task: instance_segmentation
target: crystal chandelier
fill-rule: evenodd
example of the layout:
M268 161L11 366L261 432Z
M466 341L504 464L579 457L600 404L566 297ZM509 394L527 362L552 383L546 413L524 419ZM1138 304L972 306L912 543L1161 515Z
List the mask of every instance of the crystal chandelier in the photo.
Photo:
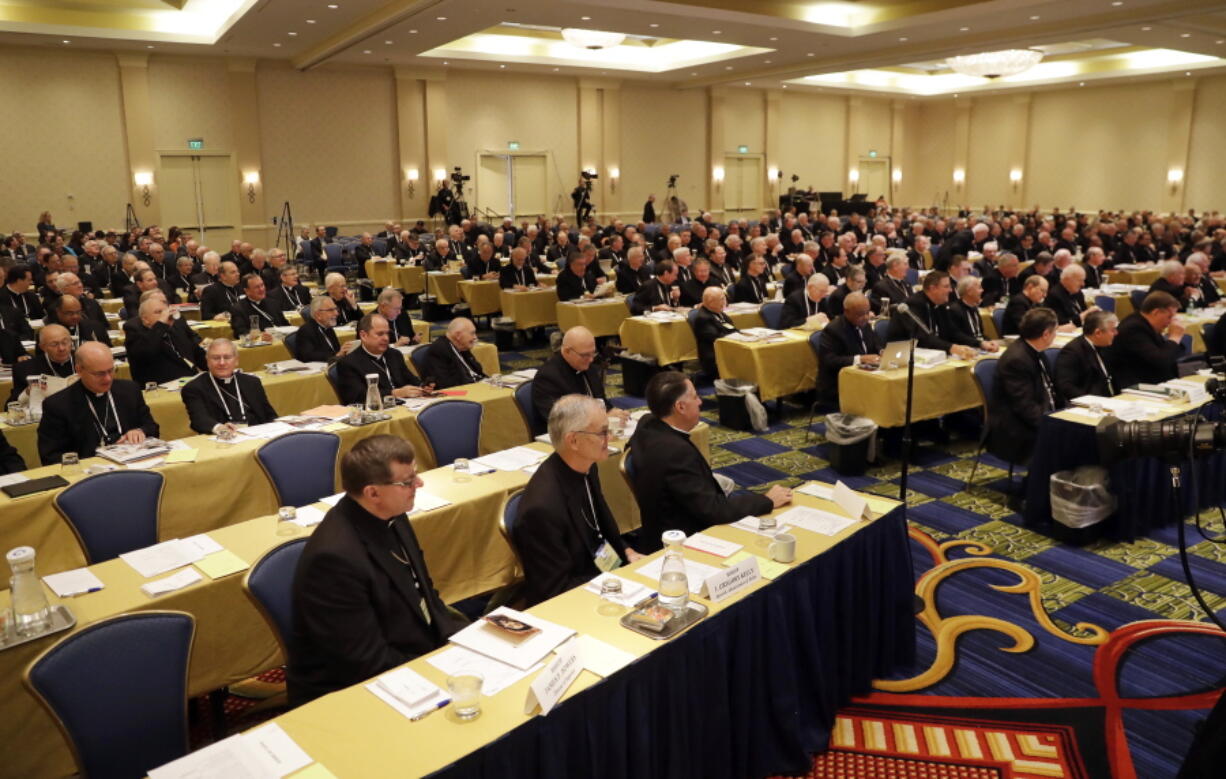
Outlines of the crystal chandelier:
M563 28L560 33L566 42L576 47L592 50L598 50L613 47L622 43L626 36L621 33L573 28Z
M946 63L952 70L963 75L993 79L1018 74L1038 64L1043 59L1043 53L1039 51L1020 49L1005 50L946 58Z

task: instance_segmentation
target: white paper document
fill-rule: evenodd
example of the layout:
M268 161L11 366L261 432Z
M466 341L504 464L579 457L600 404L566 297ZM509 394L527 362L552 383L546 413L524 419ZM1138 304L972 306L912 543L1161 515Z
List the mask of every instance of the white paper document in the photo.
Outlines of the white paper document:
M259 425L250 426L240 430L240 434L249 438L256 438L269 439L297 430L294 426L281 422L272 422Z
M342 492L322 498L321 502L333 507L337 505L341 499L346 495Z
M539 633L518 641L505 637L501 631L483 620L478 620L452 636L449 640L453 643L507 663L522 670L527 670L541 661L560 644L576 632L572 629L545 620L539 617L504 607L495 610L492 614L503 615L540 629Z
M827 500L833 500L833 488L829 486L824 485L813 482L809 482L795 489L795 492Z
M778 523L829 536L832 536L846 528L856 525L859 520L810 507L800 506L795 506L777 516Z
M633 662L636 656L589 635L578 635L570 642L577 646L580 659L585 669L603 678L607 678L617 671Z
M787 530L787 525L783 520L776 516L776 527L772 529L764 531L759 529L759 517L755 516L746 516L732 523L733 526L770 538Z
M173 539L142 549L119 554L119 557L143 577L148 578L174 569L183 567L203 558L207 553L194 543L187 543L180 539Z
M42 577L44 582L60 597L67 597L100 590L104 587L103 582L92 572L87 568L79 568L71 570L53 574Z
M154 597L184 588L202 580L202 576L193 568L187 568L172 575L159 580L155 580L141 585L141 590L150 597Z
M29 480L30 478L21 473L13 473L0 476L0 487L7 486L24 482Z
M493 469L505 471L517 471L534 464L546 458L549 454L523 446L517 446L508 449L496 452L477 458L472 461Z
M419 488L415 494L414 503L414 508L408 513L412 516L424 512L430 511L450 505L452 502L444 498L440 497Z
M684 559L690 592L696 595L700 592L704 581L711 575L718 572L719 568L690 560ZM635 572L646 578L658 581L661 573L664 557L660 556L637 568Z
M278 724L271 723L247 733L235 735L160 767L149 771L150 779L280 779L315 762L285 732Z
M626 608L631 608L652 594L652 589L647 586L616 575L611 573L602 573L585 585L585 590L600 595L602 582L609 579L614 579L620 582L622 587L621 595L614 599Z
M449 698L444 690L407 667L401 667L379 677L375 681L365 685L368 690L409 719L418 719L449 703Z
M839 479L832 492L833 500L847 515L859 519L871 519L871 514L868 509L868 501L846 485Z
M206 534L198 534L179 540L179 542L199 555L198 559L202 559L203 557L223 550L223 547Z
M728 557L743 548L741 544L724 540L701 532L690 535L686 539L683 545L687 548L721 557Z
M482 696L494 696L539 668L535 666L525 671L460 646L453 645L427 658L427 662L441 671L451 676L467 672L476 672L483 677Z
M314 506L297 507L295 518L289 521L302 527L310 527L320 523L324 519L326 512Z

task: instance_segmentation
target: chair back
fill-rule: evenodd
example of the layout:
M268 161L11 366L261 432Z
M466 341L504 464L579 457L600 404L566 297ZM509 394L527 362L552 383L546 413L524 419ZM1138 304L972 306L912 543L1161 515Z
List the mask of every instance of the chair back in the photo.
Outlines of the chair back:
M1095 298L1095 304L1100 310L1113 313L1116 311L1116 301L1114 297L1109 295L1097 295Z
M372 243L374 254L379 257L383 257L387 255L388 242L386 239L380 238L374 238Z
M410 354L410 361L416 374L421 379L425 378L426 363L429 349L429 344L422 344L413 350Z
M1215 323L1206 323L1202 325L1202 340L1206 348L1206 352L1211 354L1214 342L1213 338L1215 327Z
M908 267L905 273L904 279L907 284L913 287L914 285L919 283L920 279L918 269L912 267Z
M337 363L334 362L326 368L325 375L327 379L338 399L342 403L344 402L341 396L339 386L339 376Z
M329 243L324 245L325 255L327 259L326 264L328 268L341 267L344 265L342 246L336 243Z
M89 565L115 558L122 553L150 546L157 542L160 504L164 483L164 475L155 471L121 470L90 476L67 487L53 498L53 504L75 532Z
M513 394L516 402L520 410L532 439L545 432L547 425L546 421L541 419L535 408L532 397L532 391L533 381L529 380L516 387Z
M297 359L296 345L298 338L298 334L296 331L286 335L283 340L287 350L294 359Z
M46 709L72 748L79 773L92 779L117 779L147 775L150 770L183 756L188 748L187 675L194 634L194 619L190 614L176 611L144 611L125 614L91 624L51 646L29 665L22 680L27 688Z
M418 413L417 420L431 449L434 467L441 467L450 464L459 458L476 458L479 452L479 437L483 411L481 404L464 400L448 400L431 404Z
M814 355L816 361L819 359L819 353L822 331L819 330L812 333L808 339L808 343Z
M874 332L877 338L878 345L883 348L889 342L888 334L891 321L888 319L878 319L874 324ZM905 316L905 314L896 314L896 316Z
M1056 366L1056 362L1061 349L1057 347L1052 347L1044 350L1043 355L1050 375L1054 377Z
M979 392L983 408L985 426L987 423L989 408L989 401L992 396L998 359L978 359L973 366L972 374Z
M1003 330L1005 311L1004 309L994 308L991 315L993 323L996 329L997 337L1002 339L1005 334L1004 334Z
M1194 348L1192 335L1185 333L1180 340L1180 345L1183 356L1194 354L1192 353Z
M695 308L691 308L687 315L687 322L691 329L693 329L696 321L699 310L696 306Z
M783 303L776 301L770 301L762 304L759 312L767 328L776 330L779 329L782 321L783 307Z
M293 582L298 562L308 538L293 539L268 551L250 568L243 580L243 590L270 626L281 647L284 656L288 659L288 642L293 628Z
M518 559L519 552L515 545L513 538L513 529L518 516L519 507L525 491L521 489L510 494L504 499L499 524L499 530Z
M305 506L335 493L335 477L340 438L334 433L319 431L296 431L270 440L256 450L255 457L270 481L276 495L278 506Z
M1132 290L1130 293L1130 297L1134 311L1140 312L1144 299L1149 294L1149 290Z

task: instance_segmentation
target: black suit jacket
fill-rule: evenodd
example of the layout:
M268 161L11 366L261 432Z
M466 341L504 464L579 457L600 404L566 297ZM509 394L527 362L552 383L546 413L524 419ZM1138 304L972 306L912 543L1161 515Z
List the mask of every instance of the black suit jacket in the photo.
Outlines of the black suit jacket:
M481 260L480 256L474 253L471 257L467 259L465 264L468 270L470 278L477 279L486 274L492 272L501 274L501 262L497 256L491 255L488 262Z
M844 284L839 284L825 300L828 314L832 316L842 316L844 300L852 291ZM872 295L870 290L861 290L866 296L870 304L870 310L875 314L881 313L883 307L881 300Z
M244 298L232 308L230 324L236 339L242 338L250 329L250 317L258 317L261 331L277 326L287 326L288 322L282 312L278 303L267 298L258 304L248 298Z
M934 306L926 295L921 291L906 301L910 311L929 327L931 334L925 333L916 326L909 315L891 317L887 338L890 342L907 340L914 337L917 341L917 346L948 352L952 345L957 344L978 347L979 341L970 339L960 330L953 325L948 306Z
M809 311L814 306L807 296L807 288L802 288L793 292L784 299L781 320L781 329L787 329L802 326L810 315ZM829 295L819 302L815 313L829 313L828 306Z
M1178 377L1176 363L1182 352L1182 347L1159 334L1139 312L1133 312L1121 322L1113 346L1117 389L1122 390L1140 383L1159 383Z
M715 352L715 341L730 334L738 331L726 313L717 314L702 307L695 309L693 324L693 328L699 360L704 373L710 376L719 376Z
M326 329L321 326L312 318L308 318L296 332L294 343L293 357L303 362L331 362L336 359L336 355L340 348L340 341L331 327Z
M485 377L483 370L471 351L460 351L454 347L445 335L437 337L427 348L427 355L423 369L425 376L434 377L436 389L443 389L468 384Z
M767 301L769 297L766 286L767 279L765 274L754 277L747 273L733 286L732 295L732 302L761 303Z
M200 434L210 434L217 424L228 423L256 425L274 421L278 415L270 403L260 380L252 375L236 372L229 385L217 379L217 384L224 395L219 395L219 389L215 388L210 374L202 373L185 385L181 391L181 396L188 413L191 429ZM235 393L235 382L242 399L243 408L241 414Z
M978 346L982 341L987 340L987 336L983 329L983 322L979 309L969 305L958 299L953 299L948 306L949 321L954 330L962 335L958 343L968 343L972 341Z
M443 645L448 637L464 625L461 619L448 611L434 587L413 529L404 514L388 522L375 517L346 495L328 513L307 542L296 569L293 586L293 630L288 642L287 684L291 705L298 705L325 694L357 684ZM406 552L419 583L407 567L392 556L391 549ZM424 596L426 613L420 608Z
M204 288L200 295L201 320L213 320L218 314L230 312L238 302L242 290L237 286L227 288L221 281Z
M65 452L76 452L81 458L92 457L101 443L100 430L89 407L88 392L79 380L71 386L47 398L43 405L43 416L38 429L38 444L40 460L43 465L58 464ZM118 414L121 434L140 427L150 438L158 436L160 428L153 418L138 385L131 381L115 379L110 392Z
M604 401L607 409L612 407L605 396L604 377L603 369L598 361L594 360L586 371L576 372L565 360L560 352L555 352L539 368L533 380L531 393L533 406L542 420L547 420L550 412L557 399L569 394L587 395Z
M204 351L200 346L196 336L183 320L174 320L171 325L157 323L151 328L145 327L138 318L124 323L125 345L133 379L142 386L148 382L164 383L182 377L194 375L197 371L206 369L207 365Z
M1122 389L1114 377L1112 348L1098 349L1082 335L1071 341L1061 349L1056 360L1055 383L1059 395L1068 400L1085 395L1093 395L1111 397ZM1103 366L1109 372L1104 375ZM1112 379L1109 385L1108 376Z
M695 278L691 278L680 285L681 290L680 303L681 306L693 307L701 304L704 291L709 287L716 287L720 285L714 278L708 277L707 282L701 282Z
M43 318L45 314L42 304L33 288L20 295L9 289L6 285L0 284L0 306L6 306L13 309L26 320Z
M913 293L910 285L904 280L897 280L888 276L883 276L871 288L872 293L875 298L891 306L905 302Z
M559 301L567 301L581 298L584 293L590 293L595 291L596 285L595 279L589 275L579 276L573 273L568 266L559 271L556 281L556 287Z
M1019 293L1010 298L1006 306L1003 320L1001 336L1008 335L1017 335L1020 331L1020 323L1025 314L1037 305L1023 294Z
M75 375L75 365L72 359L58 366L52 366L46 354L40 351L32 359L19 362L13 366L12 377L12 390L7 403L17 402L32 377L37 377L45 374L58 376L66 378Z
M632 314L637 316L652 310L654 306L663 304L671 305L671 287L665 285L657 279L653 279L642 284L630 302L630 309Z
M360 243L353 247L353 258L357 268L357 273L359 278L369 278L365 266L366 261L372 259L375 255L373 245L368 247Z
M987 449L1008 462L1021 463L1029 459L1038 431L1040 420L1047 411L1043 375L1044 356L1020 338L1009 346L998 360L992 394L989 401L990 434ZM1060 408L1063 404L1053 383L1052 389L1054 408Z
M1092 289L1100 289L1105 280L1102 266L1094 266L1085 261L1081 265L1086 274L1085 287Z
M409 370L405 363L403 353L391 347L384 353L386 372L381 369L375 359L363 347L359 346L337 362L337 391L342 403L347 404L364 403L366 399L366 374L377 374L381 398L391 395L393 389L409 385L417 386L421 383Z
M641 553L661 549L661 535L665 530L678 529L689 535L713 525L733 522L745 516L764 514L773 510L773 503L763 495L742 493L726 496L714 477L709 464L687 435L673 428L650 413L640 420L629 446L634 471L633 488L642 516Z
M966 229L958 232L951 236L941 244L939 250L934 257L934 269L948 271L952 258L957 255L968 256L974 247L973 231Z
M288 289L279 284L269 287L268 298L276 303L281 311L293 311L309 304L311 299L310 291L300 283Z
M1008 279L1004 278L998 270L993 269L991 273L985 274L982 278L981 285L983 290L982 305L989 307L994 306L1002 299L1007 300L1020 293L1022 289L1022 281L1020 274Z
M5 474L17 473L26 470L27 466L24 460L14 446L8 442L2 433L0 433L0 470Z
M530 607L585 583L601 573L592 560L602 541L608 541L625 563L625 546L620 537L618 527L603 495L596 465L586 475L573 471L555 451L542 463L527 484L511 534L512 540L524 570L523 597L525 607ZM591 517L594 504L596 518ZM594 522L600 534L591 527Z
M508 264L500 269L499 284L501 289L510 289L517 285L531 287L537 284L535 273L529 263L525 261L523 267L518 269L512 264Z
M1042 304L1056 312L1059 324L1071 323L1077 325L1082 325L1082 315L1087 307L1084 295L1080 291L1075 294L1070 293L1063 285L1057 285L1052 288Z
M879 353L883 347L878 341L873 328L867 324L858 329L863 341L856 334L856 329L840 315L831 321L822 331L818 349L818 390L823 399L833 402L838 399L838 374L842 369L852 366L857 355Z

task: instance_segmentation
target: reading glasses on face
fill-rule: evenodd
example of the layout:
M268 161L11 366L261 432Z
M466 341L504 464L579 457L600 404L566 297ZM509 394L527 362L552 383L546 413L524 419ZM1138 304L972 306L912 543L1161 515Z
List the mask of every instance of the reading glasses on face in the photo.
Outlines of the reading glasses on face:
M610 429L607 427L599 431L590 431L580 430L574 431L574 433L594 436L604 438L608 438L610 435Z

